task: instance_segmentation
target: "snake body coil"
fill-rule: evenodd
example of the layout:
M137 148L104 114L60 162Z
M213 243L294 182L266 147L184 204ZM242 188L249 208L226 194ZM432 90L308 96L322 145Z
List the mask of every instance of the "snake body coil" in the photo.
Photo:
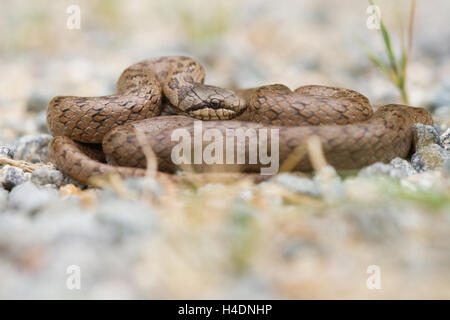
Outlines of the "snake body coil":
M228 129L253 129L260 135L260 129L279 129L279 160L281 164L311 136L318 136L321 140L326 159L330 164L338 169L357 169L379 161L387 162L396 157L406 157L412 146L412 127L415 123L432 124L432 118L426 110L402 105L388 105L380 107L374 114L367 98L359 93L352 90L321 86L304 86L292 91L282 85L273 85L234 91L203 84L205 75L203 66L192 59L184 57L164 57L144 61L127 68L120 77L117 86L117 94L101 97L56 97L50 101L47 114L48 127L54 137L49 147L51 161L63 172L79 181L86 182L94 175L117 173L124 177L144 175L147 159L142 146L150 146L156 155L160 171L173 172L179 168L171 160L171 152L178 142L172 141L171 136L174 129L184 128L193 135L195 119L203 120L203 130L213 128L225 136ZM212 170L255 172L261 169L261 164L249 163L249 146L245 151L245 165L218 164L210 165L205 163L192 165L194 170L203 172ZM312 169L309 157L302 157L293 170L307 171ZM272 145L270 136L265 140L268 146ZM224 146L222 152L226 154L228 146ZM177 115L160 115L172 113Z

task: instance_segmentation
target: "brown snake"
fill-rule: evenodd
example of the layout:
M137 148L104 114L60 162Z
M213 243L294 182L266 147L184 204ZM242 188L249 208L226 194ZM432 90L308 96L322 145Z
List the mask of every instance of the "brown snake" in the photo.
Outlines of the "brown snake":
M160 171L173 172L180 168L171 161L171 152L178 142L170 140L173 129L184 128L194 136L194 119L209 120L202 122L203 129L214 128L225 136L227 129L255 129L259 138L259 129L279 129L279 162L282 163L311 136L319 136L327 162L338 169L357 169L379 161L386 162L396 157L406 157L412 148L412 127L415 123L432 124L432 117L425 109L393 104L380 107L374 114L367 98L359 93L352 90L321 86L304 86L292 91L280 84L234 91L203 84L205 73L204 68L195 60L184 57L162 57L141 62L131 66L124 71L117 82L117 94L100 97L56 97L50 101L47 113L48 128L54 137L49 147L51 161L58 168L76 180L87 182L92 176L116 173L124 177L145 175L148 154L142 147L149 146L156 155ZM259 163L249 164L249 147L245 148L245 164L239 165L202 163L191 165L195 171L208 172L213 168L222 171L257 172L263 165ZM307 171L312 169L309 157L305 156L298 161L292 170ZM271 136L265 140L271 146ZM160 115L174 113L179 115ZM225 145L223 153L227 152Z

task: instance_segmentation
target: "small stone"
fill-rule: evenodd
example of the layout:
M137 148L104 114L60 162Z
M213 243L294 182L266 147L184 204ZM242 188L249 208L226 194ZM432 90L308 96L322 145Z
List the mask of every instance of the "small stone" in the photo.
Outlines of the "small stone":
M34 212L38 210L44 206L51 201L57 199L57 191L52 189L48 189L40 188L31 182L27 181L19 185L12 189L9 195L9 202L11 206L26 212Z
M77 181L70 177L66 175L60 171L51 166L52 169L49 170L55 170L61 173L63 177L63 178L62 182L58 185L57 186L59 187L70 184L80 189L84 189L88 186L87 185L78 181Z
M441 138L442 145L447 152L448 153L450 153L450 128L449 128L441 135L440 139Z
M414 168L419 172L430 170L437 170L442 168L444 163L449 157L447 152L441 147L437 145L433 144L424 148L419 152L414 153L411 158L411 162Z
M32 173L31 177L31 181L36 184L39 185L54 184L58 186L62 185L64 181L64 177L62 173L60 171L44 166L44 167L37 169Z
M364 177L376 175L386 175L395 178L402 178L410 176L416 174L417 172L411 164L407 161L403 159L397 157L392 160L389 164L381 163L383 162L378 162L362 169L360 171L358 174L359 177Z
M334 168L328 165L320 169L315 175L313 179L317 184L324 200L330 202L343 198L345 194L345 190L341 179Z
M82 190L78 188L73 184L66 184L60 188L60 193L65 196L70 196L79 195L82 191Z
M438 171L429 171L425 172L422 172L416 175L406 178L399 183L404 187L409 189L415 192L419 192L428 189L435 188L435 190L439 189L442 185L441 186L441 182L442 173Z
M14 154L11 148L10 148L6 146L1 145L0 148L0 157L5 157L11 159L13 158Z
M379 200L382 195L382 189L378 183L374 181L379 179L373 179L374 177L378 178L383 176L378 176L368 175L366 178L359 175L356 177L350 177L345 179L344 183L346 195L346 199L357 202L367 202L365 203L375 202L379 201Z
M441 145L442 143L439 135L434 127L432 126L421 124L415 124L413 127L415 147L416 149L421 148L427 146L431 144L436 144Z
M414 168L412 167L411 163L404 159L397 157L392 160L391 159L390 165L395 169L399 170L404 173L404 176L410 176L416 174L416 172Z
M78 197L81 202L82 205L86 208L92 208L97 201L98 195L97 197L97 193L95 189L90 189L82 190L74 185L75 184L64 184L59 190L61 195L66 196L74 196Z
M444 130L445 132L446 127L443 125L436 123L435 122L433 126L436 131L440 136Z
M416 152L412 155L411 160L412 166L419 172L430 170L441 169L445 161L450 157L444 148L440 137L434 128L434 127L421 124L416 124L414 127L414 139Z
M320 196L320 190L316 182L308 178L296 176L297 175L287 173L283 173L276 176L274 179L277 183L289 190L297 193L306 194L313 196Z
M29 179L30 175L29 173L27 174L21 169L17 167L14 167L9 165L5 165L1 170L0 168L0 183L4 188L8 190L12 190L14 187L19 185L25 182Z
M134 178L128 178L124 180L125 187L129 190L136 192L138 194L142 194L151 193L157 198L164 193L164 189L162 185L155 180L147 177L136 177Z
M40 134L36 135L30 135L24 136L20 138L15 142L14 153L14 159L19 160L24 160L32 163L45 162L43 163L49 162L48 151L47 147L52 138L52 136L48 134Z

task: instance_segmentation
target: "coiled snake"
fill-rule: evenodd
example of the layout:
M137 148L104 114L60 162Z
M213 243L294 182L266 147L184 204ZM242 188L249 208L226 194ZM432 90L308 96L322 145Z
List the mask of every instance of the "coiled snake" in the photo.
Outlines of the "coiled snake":
M159 171L174 172L179 167L171 160L171 152L177 143L170 138L175 128L184 128L189 132L193 132L195 119L203 120L203 129L214 128L225 136L227 129L239 128L250 129L279 129L279 150L268 150L274 152L278 151L280 164L311 136L319 136L327 162L338 169L357 169L379 161L386 162L396 157L406 157L412 147L412 127L415 123L432 124L432 117L425 109L393 104L381 106L374 114L368 99L361 94L352 90L321 86L304 86L292 91L282 85L272 85L234 91L204 84L205 72L203 66L195 60L185 57L163 57L148 60L132 65L123 72L118 81L116 94L102 97L54 97L49 104L47 114L47 125L54 138L49 146L50 159L55 166L76 180L87 182L92 176L116 173L124 177L144 175L147 159L142 146L150 146L157 157ZM209 171L213 168L223 171L257 172L263 164L246 162L240 165L198 163L192 166L197 171ZM303 171L311 170L310 158L304 157L295 164L294 170ZM249 151L247 146L245 157L249 159ZM266 142L271 146L270 136ZM178 115L161 115L169 113Z

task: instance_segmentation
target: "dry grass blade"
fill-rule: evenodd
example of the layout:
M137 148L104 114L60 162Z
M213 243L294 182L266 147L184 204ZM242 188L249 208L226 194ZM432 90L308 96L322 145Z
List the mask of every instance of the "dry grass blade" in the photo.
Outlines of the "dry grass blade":
M414 20L416 8L416 0L412 0L411 5L409 17L408 31L407 42L408 40L407 51L407 56L410 56L412 51L413 40L414 30Z
M108 187L114 190L115 193L124 198L129 199L136 199L136 194L130 191L125 185L122 178L116 174L110 174L104 175L94 176L89 179L88 183L93 186L99 188L103 189Z
M43 166L42 164L34 164L26 161L18 160L14 160L6 157L0 156L0 165L8 165L16 167L21 169L26 172L30 173L39 168Z
M279 172L292 172L299 162L308 154L310 160L314 170L317 172L322 168L328 165L323 151L320 139L318 136L312 136L307 139L306 143L304 143L295 148L294 150L283 163L280 168Z
M282 172L291 172L302 159L306 156L307 152L307 145L302 143L294 149L294 150L287 158L282 164L279 170L280 174Z
M158 181L163 187L165 191L165 196L163 196L161 200L167 204L171 203L177 192L176 186L172 180L165 174L158 174L158 168L157 157L150 145L145 141L145 135L140 129L135 127L136 134L138 142L145 156L147 161L146 172L146 176L149 190L153 190L157 187L156 185ZM154 201L153 191L150 191L147 199L151 205Z
M262 175L255 173L245 173L231 172L227 173L221 172L212 172L210 173L197 173L178 175L174 175L172 179L176 182L190 185L196 188L209 184L219 183L221 184L228 185L237 184L245 182L258 183L267 180L272 177L267 175Z
M157 163L156 156L152 149L145 141L145 136L143 132L138 128L135 127L136 136L139 144L145 156L147 161L146 172L146 176L152 178L153 180L156 176L157 168Z
M312 136L307 140L308 152L309 157L313 168L315 172L318 172L325 167L329 165L328 164L325 157L320 138L317 136Z

